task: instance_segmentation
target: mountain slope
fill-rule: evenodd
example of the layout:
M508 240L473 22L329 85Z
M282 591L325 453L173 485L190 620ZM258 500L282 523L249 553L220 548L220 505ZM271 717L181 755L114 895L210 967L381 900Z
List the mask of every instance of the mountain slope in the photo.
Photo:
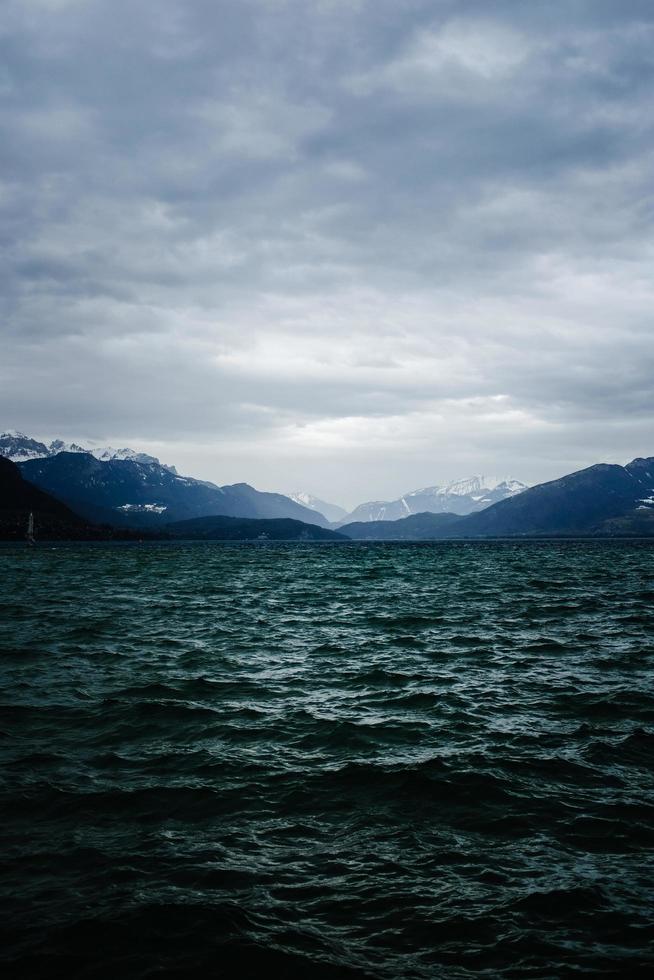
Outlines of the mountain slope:
M31 512L42 514L47 514L74 523L79 523L79 517L60 501L32 484L24 478L18 466L6 458L0 456L0 511L19 511L27 513Z
M158 527L172 520L182 520L219 514L226 516L254 518L289 518L322 525L327 523L322 516L279 494L262 493L245 484L221 487L188 477L183 477L157 462L145 462L132 459L110 459L102 462L89 453L60 452L55 455L26 461L20 464L24 476L43 489L64 501L89 520L133 527Z
M459 536L474 537L555 534L586 533L611 533L608 522L620 519L628 524L639 515L654 508L654 458L634 460L626 466L610 464L598 464L547 483L530 488L514 498L501 501L482 511L462 519L449 532Z
M226 485L219 488L234 510L233 516L267 519L288 518L323 527L329 523L325 517L320 513L292 500L287 496L277 493L259 491L244 482L232 485Z
M429 487L413 491L394 501L373 501L362 504L338 523L342 524L363 521L393 521L415 514L428 512L433 513L449 513L464 515L481 510L501 500L513 497L526 489L526 485L516 480L500 480L496 478L481 476L476 476L452 482L446 485Z
M0 538L24 539L26 535L27 523L30 512L34 514L35 534L49 536L55 532L58 538L68 530L77 533L83 523L80 518L61 502L24 479L18 467L5 457L0 457Z

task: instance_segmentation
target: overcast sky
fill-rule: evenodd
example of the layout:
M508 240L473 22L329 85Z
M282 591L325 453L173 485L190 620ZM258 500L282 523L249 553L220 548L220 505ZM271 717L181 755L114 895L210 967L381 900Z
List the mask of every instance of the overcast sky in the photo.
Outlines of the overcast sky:
M654 452L653 126L654 4L648 0L9 0L0 6L0 330L0 428L149 450L186 472L222 483L245 480L262 489L306 490L347 505L482 471L537 482L601 460L618 462Z

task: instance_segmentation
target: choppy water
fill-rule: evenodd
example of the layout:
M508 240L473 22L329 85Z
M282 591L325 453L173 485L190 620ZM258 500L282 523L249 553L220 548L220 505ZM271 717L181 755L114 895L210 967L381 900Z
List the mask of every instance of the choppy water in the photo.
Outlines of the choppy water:
M654 548L634 544L544 543L451 545L42 547L0 550L0 681L2 688L2 951L5 975L31 977L194 977L385 978L647 976L654 967L654 925Z

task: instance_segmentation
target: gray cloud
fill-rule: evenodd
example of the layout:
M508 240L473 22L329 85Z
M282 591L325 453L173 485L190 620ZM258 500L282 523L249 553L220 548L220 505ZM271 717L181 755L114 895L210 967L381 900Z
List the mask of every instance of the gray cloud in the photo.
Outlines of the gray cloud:
M654 18L649 3L601 0L547 3L356 0L190 0L9 0L0 23L0 273L3 355L0 365L0 406L4 423L46 435L130 442L219 482L245 478L264 488L301 486L348 502L396 493L471 471L499 470L533 482L594 461L651 453L654 351L651 312Z

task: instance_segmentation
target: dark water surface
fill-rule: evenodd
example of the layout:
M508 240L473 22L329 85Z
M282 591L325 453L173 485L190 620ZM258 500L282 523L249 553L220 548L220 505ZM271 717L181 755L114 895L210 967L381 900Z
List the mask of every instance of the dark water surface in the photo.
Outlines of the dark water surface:
M270 546L173 545L9 548L0 551L0 622L2 870L1 967L11 977L289 977L294 978L645 977L654 970L654 548L643 545L570 542L424 545Z

